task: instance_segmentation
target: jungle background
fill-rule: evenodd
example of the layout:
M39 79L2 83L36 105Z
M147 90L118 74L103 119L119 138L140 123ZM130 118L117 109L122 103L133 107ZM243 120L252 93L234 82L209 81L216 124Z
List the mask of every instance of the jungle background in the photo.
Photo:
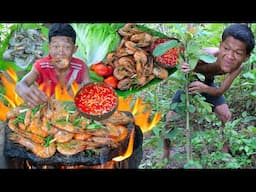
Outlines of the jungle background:
M180 118L172 122L171 129L167 131L163 128L165 124L165 115L170 109L170 100L177 89L184 88L184 77L178 70L170 75L165 79L156 84L153 84L140 91L132 93L134 101L137 98L143 98L144 102L152 106L152 115L157 112L162 112L162 119L149 131L144 133L143 148L143 158L138 169L166 169L189 168L215 168L255 168L256 164L256 84L256 53L254 49L249 60L244 64L245 66L241 74L234 81L231 87L224 95L233 115L232 121L226 123L225 127L222 127L220 122L212 111L211 113L210 106L200 96L190 97L190 103L189 108L184 104L180 106L184 114L181 114ZM137 25L142 25L159 32L167 36L176 38L189 43L189 57L194 60L194 53L199 50L206 47L218 47L224 28L231 23L140 23ZM27 24L15 23L0 23L0 70L5 71L8 67L12 67L17 73L19 79L31 69L32 64L22 68L12 61L4 61L2 56L8 46L9 40L12 32L21 28L41 28L45 38L48 31L47 24L39 23L31 23ZM163 151L163 139L167 137L171 139L171 153L170 160L162 159ZM5 92L5 88L0 80L0 87L1 99ZM252 23L248 24L256 36L256 24ZM224 143L228 145L227 151L222 151ZM46 42L42 47L47 55ZM216 83L220 83L223 77L219 77ZM185 112L189 112L189 118L187 118Z

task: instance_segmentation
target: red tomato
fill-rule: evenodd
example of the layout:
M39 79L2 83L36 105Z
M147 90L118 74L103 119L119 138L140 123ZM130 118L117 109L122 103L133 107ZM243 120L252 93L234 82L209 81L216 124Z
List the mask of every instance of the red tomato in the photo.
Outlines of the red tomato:
M104 82L109 85L113 88L116 88L118 83L118 80L115 78L117 77L115 77L111 75L112 76L108 76L108 77L104 79Z
M96 64L93 64L91 68L97 75L102 76L107 76L109 73L109 71L107 67L103 62L100 62Z
M98 62L100 63L92 64L90 68L94 71L97 75L105 77L112 75L114 69L113 68L111 65L106 65L106 64L102 62Z
M106 76L109 76L113 74L114 69L111 65L107 65L108 71L108 75Z

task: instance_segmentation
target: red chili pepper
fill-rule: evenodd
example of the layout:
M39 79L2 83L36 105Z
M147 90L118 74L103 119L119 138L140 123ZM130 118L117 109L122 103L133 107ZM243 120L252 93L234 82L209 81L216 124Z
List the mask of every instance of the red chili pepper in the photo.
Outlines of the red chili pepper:
M116 96L115 92L107 86L105 85L97 85L91 84L87 86L82 88L76 96L75 99L75 103L78 108L85 113L93 115L100 115L111 111L116 105L118 101L118 99Z

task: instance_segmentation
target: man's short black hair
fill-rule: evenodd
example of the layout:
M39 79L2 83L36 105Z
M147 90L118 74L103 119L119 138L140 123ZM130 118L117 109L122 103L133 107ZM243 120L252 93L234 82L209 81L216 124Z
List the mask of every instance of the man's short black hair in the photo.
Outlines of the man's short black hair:
M76 40L76 33L72 26L70 24L66 23L55 23L51 25L49 31L48 35L49 41L50 42L52 37L55 36L64 36L71 37L74 44L75 44Z
M234 23L234 24L229 25L224 31L222 35L222 41L224 41L228 36L232 36L234 38L243 42L246 46L246 50L247 54L250 54L254 48L255 46L255 38L253 33L250 27L249 28L247 24L238 23Z

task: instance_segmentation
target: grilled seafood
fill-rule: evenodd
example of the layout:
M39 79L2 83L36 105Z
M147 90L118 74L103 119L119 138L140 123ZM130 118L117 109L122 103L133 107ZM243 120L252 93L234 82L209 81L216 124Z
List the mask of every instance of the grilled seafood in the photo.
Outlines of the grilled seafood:
M30 132L25 131L24 129L20 129L18 125L17 127L15 124L15 119L13 118L14 119L10 119L8 122L8 127L14 132L25 137L26 138L30 139L35 142L41 144L45 144L45 139L44 141L43 137L41 137Z
M64 143L69 141L73 138L74 134L75 133L66 132L68 131L58 130L54 135L54 139L56 139L56 142L60 143Z
M158 78L162 79L166 79L168 76L168 71L165 69L161 67L154 67L153 70L153 74Z
M57 143L57 151L64 155L74 155L86 149L88 145L88 143L84 141L80 141L72 139L68 142L64 143Z
M123 26L125 27L120 28L118 31L119 34L125 38L128 38L137 33L140 32L138 29L136 29L135 25L131 23L128 23Z
M22 136L18 134L12 133L9 135L9 139L24 146L29 150L31 151L37 156L41 158L49 158L55 154L56 150L56 146L54 142L50 143L48 147L46 147L33 141Z
M125 125L131 122L134 122L134 117L132 116L127 115L124 111L121 111L117 110L112 114L114 115L112 115L107 119L100 121L102 124L110 123L116 125Z
M50 156L55 154L56 150L63 155L73 155L87 149L93 149L106 146L116 147L120 144L118 142L123 140L127 136L128 130L124 125L128 124L130 121L134 122L133 117L130 117L121 112L115 112L109 121L99 121L95 122L82 116L77 110L74 110L74 104L70 105L58 101L54 100L49 101L49 105L42 105L36 113L30 109L26 109L20 117L20 111L16 110L12 115L13 117L9 119L8 126L11 131L10 139L16 143L18 143L34 153L37 156L43 158L49 158ZM50 108L51 116L47 115L48 108ZM68 114L63 120L64 114ZM44 145L49 144L48 148ZM47 140L51 137L51 141Z

